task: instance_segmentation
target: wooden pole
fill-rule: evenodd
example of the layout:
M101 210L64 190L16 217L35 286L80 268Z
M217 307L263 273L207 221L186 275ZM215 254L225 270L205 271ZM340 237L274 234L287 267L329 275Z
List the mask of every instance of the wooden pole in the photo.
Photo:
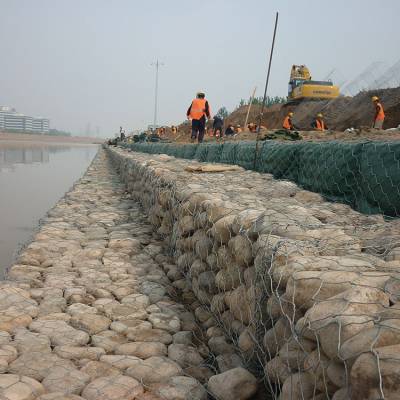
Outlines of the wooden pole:
M279 13L277 12L276 11L276 16L272 43L270 53L268 69L266 80L265 88L261 111L259 117L259 121L257 131L256 147L255 151L254 160L254 168L255 170L257 160L259 143L259 137L264 109L267 96L267 92L269 81L271 67L272 61L275 42L276 33L277 29Z
M255 95L257 87L255 87L252 94L248 107L248 108L244 125L244 129L246 129L250 112L251 108Z

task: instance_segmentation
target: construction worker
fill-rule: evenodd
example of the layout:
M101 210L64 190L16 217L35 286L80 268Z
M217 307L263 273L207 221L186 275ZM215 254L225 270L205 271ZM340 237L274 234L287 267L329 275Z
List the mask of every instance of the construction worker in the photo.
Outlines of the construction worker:
M313 128L318 131L324 131L328 129L328 128L323 118L323 114L322 113L318 113L311 125L312 127Z
M282 125L283 129L289 130L293 130L295 129L292 121L292 116L293 118L294 114L293 112L289 112L285 118Z
M213 124L213 133L217 139L223 136L224 119L219 115L215 115L214 117Z
M375 114L374 118L373 125L372 127L376 129L382 129L384 120L385 118L384 110L379 98L376 96L372 96L372 100L375 106Z
M204 138L206 122L206 117L211 120L211 114L209 104L205 97L205 93L201 91L197 93L196 98L192 102L187 111L187 118L192 121L192 128L191 137L192 141L197 139L198 143L202 143Z

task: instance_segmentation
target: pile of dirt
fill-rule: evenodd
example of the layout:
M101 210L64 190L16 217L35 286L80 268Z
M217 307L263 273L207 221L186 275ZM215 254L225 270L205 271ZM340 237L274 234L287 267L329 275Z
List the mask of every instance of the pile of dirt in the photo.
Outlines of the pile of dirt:
M317 113L322 112L329 128L338 131L342 131L351 127L358 128L371 126L374 114L374 108L370 98L374 95L379 96L384 106L386 117L384 125L384 129L397 127L400 123L400 87L392 89L385 89L361 92L354 97L348 97L342 96L334 100L314 101L307 101L303 102L298 105L275 105L264 110L264 114L262 120L262 125L270 129L276 129L281 128L283 119L290 110L295 113L293 120L296 126L301 130L309 130L313 119ZM226 120L226 124L243 125L246 117L247 110L247 106L243 106L231 113ZM258 122L261 106L256 105L252 107L248 121L256 123Z

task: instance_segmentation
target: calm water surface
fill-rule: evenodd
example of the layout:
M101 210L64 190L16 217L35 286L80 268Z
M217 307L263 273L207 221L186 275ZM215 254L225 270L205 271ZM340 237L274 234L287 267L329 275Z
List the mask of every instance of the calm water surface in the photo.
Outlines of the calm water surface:
M11 265L14 257L20 246L29 241L38 224L40 218L42 218L84 173L98 150L98 145L38 144L12 142L0 143L0 278L2 279L4 270Z

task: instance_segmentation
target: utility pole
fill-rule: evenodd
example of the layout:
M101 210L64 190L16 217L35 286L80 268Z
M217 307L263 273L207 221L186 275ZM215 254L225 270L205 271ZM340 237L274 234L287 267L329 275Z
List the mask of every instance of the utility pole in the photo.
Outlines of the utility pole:
M155 62L150 65L155 66L156 71L155 84L155 101L154 112L153 129L156 130L157 122L158 94L158 79L159 67L164 65L163 63L159 62L158 58Z

